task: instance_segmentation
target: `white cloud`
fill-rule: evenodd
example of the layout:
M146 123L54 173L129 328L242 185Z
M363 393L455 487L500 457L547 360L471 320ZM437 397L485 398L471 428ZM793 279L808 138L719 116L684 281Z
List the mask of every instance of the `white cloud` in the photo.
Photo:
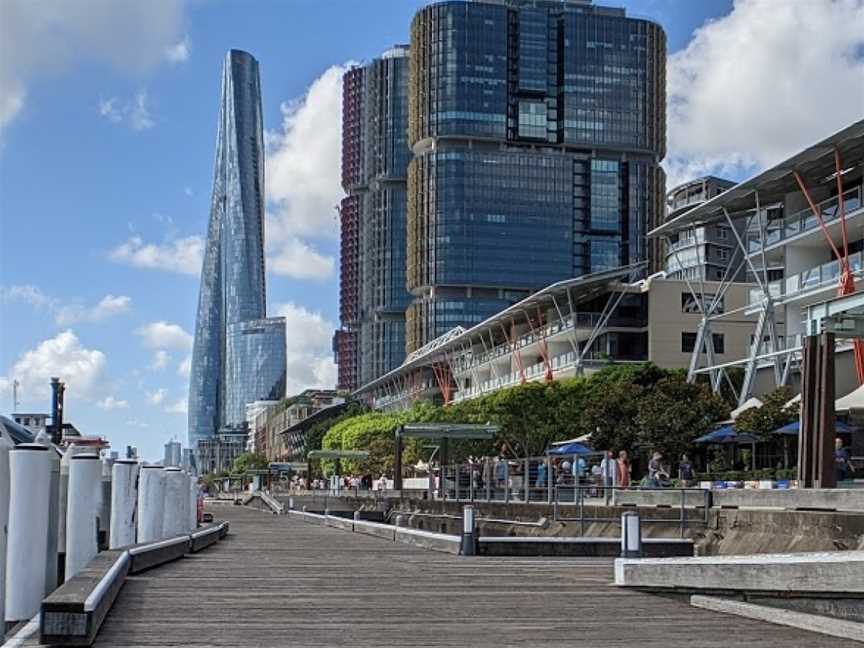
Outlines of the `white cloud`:
M341 85L346 66L332 66L312 83L304 96L281 105L282 123L280 128L265 134L267 149L266 189L269 206L267 225L269 267L272 272L301 279L325 278L333 272L333 259L322 255L313 249L310 238L335 238L338 233L336 208L344 194L340 186L341 148Z
M701 26L686 48L668 57L668 96L669 156L666 161L670 187L704 173L728 174L753 172L772 164L860 118L864 104L864 6L863 0L837 0L830 2L778 2L774 0L737 0L730 14Z
M118 409L123 409L128 407L128 402L125 400L119 400L112 396L108 396L96 402L96 406L107 411Z
M188 411L188 397L183 397L178 399L164 409L166 413L187 415Z
M30 284L24 285L15 285L8 287L0 287L0 300L7 302L23 302L31 305L37 308L54 308L56 301L42 292L38 287Z
M139 268L152 269L199 276L203 262L204 242L201 236L192 236L178 239L170 238L161 244L145 243L141 237L136 235L116 247L109 252L109 257L112 261Z
M135 333L141 337L145 346L152 349L170 349L174 350L187 351L192 349L193 337L177 324L170 323L163 321L157 321L145 325L135 330Z
M335 385L337 376L336 367L332 358L331 340L335 326L319 313L314 313L294 303L288 303L275 306L276 314L286 318L287 393L292 394L312 387L331 388Z
M63 326L80 322L96 322L130 311L131 298L127 296L115 296L108 294L93 307L87 307L79 305L71 305L60 307L55 314L55 320L57 324Z
M0 391L7 391L11 386L12 380L18 380L21 385L20 392L29 404L47 400L50 395L50 377L58 377L66 383L68 401L78 398L94 400L103 395L99 393L104 388L106 357L102 351L84 348L75 334L70 330L65 330L54 337L42 342L33 349L23 352L0 381Z
M167 392L164 388L159 388L153 392L146 392L146 396L147 402L153 405L160 405L165 399Z
M28 285L16 285L6 288L0 287L0 301L26 303L38 309L45 309L52 313L57 324L63 326L83 322L91 323L101 321L130 311L131 297L125 296L106 295L95 306L87 306L79 304L64 304L58 299L48 296L35 286Z
M0 129L4 128L24 109L29 87L40 80L84 64L96 64L133 76L141 75L165 60L167 48L182 41L186 0L162 0L146 2L118 2L114 0L89 0L85 3L67 2L34 2L30 0L3 0L0 4Z
M164 350L159 349L154 355L154 360L150 367L153 371L164 369L168 364L170 360L170 355Z
M126 124L134 131L140 131L152 128L155 124L148 105L149 99L147 91L141 90L132 99L124 101L115 96L105 99L100 98L98 108L100 116L115 124Z
M275 274L288 276L298 279L324 280L333 275L335 262L332 257L321 255L300 239L293 237L286 237L280 246L274 246L268 259L268 269Z
M140 428L145 429L149 427L149 423L135 419L130 419L125 422L125 425L132 427L136 427Z
M177 370L177 374L180 376L188 379L190 375L191 371L191 353L183 359L178 366Z
M172 63L182 63L187 61L190 55L191 49L191 43L188 34L183 37L182 40L172 45L165 48L165 59Z

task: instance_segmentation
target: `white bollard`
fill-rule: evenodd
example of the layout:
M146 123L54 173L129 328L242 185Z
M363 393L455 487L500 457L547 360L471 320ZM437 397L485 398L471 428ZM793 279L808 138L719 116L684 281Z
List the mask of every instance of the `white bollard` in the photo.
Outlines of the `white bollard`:
M638 512L626 512L622 514L621 523L621 556L627 558L637 558L642 556L641 522L640 517Z
M85 451L83 447L71 444L66 450L61 460L60 467L59 500L59 508L57 525L58 529L57 540L57 549L60 556L60 560L65 563L66 539L66 524L68 500L68 484L69 466L72 456L79 454Z
M31 619L39 610L44 594L45 575L49 520L50 492L50 473L51 467L48 449L40 444L21 444L9 451L10 504L8 526L7 565L5 589L6 606L5 615L6 621L16 622Z
M138 468L137 460L124 459L113 463L112 474L110 533L110 542L109 547L113 549L118 547L135 544L136 530L136 515Z
M0 435L0 636L5 630L5 594L6 572L6 559L10 488L9 467L9 452L14 447L12 443L7 437Z
M139 477L138 504L137 537L138 543L160 540L163 536L163 522L165 506L165 473L160 465L145 465L140 466Z
M60 493L60 468L61 460L49 436L45 431L41 431L35 438L35 442L47 447L49 451L48 455L51 466L49 488L50 497L49 512L48 544L46 548L46 568L45 591L46 595L54 591L59 583L58 552L59 523L60 507L59 501Z
M189 475L189 492L188 523L190 532L194 532L197 528L198 488L197 480L194 475Z
M101 500L101 484L102 466L97 454L79 454L72 457L70 464L68 492L65 577L67 581L85 567L98 553L98 518Z
M463 507L463 530L461 551L462 555L468 556L472 556L476 555L477 537L476 510L472 505L467 505Z
M102 471L100 483L100 505L98 513L98 519L99 537L104 536L105 544L99 546L104 547L110 546L110 527L111 513L112 491L112 470L115 459L107 457L102 459Z
M163 470L165 477L165 502L163 522L163 537L168 538L183 534L186 530L187 517L186 510L188 506L188 477L177 467L168 467Z

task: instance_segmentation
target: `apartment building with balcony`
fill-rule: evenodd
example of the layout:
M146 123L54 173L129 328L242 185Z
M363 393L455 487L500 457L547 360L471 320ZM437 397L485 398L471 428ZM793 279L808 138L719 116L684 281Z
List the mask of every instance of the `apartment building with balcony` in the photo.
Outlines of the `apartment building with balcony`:
M734 366L745 369L739 401L784 384L798 388L803 336L815 333L815 320L808 312L843 295L857 295L864 279L864 119L808 147L776 165L670 220L652 232L650 236L670 241L673 237L692 236L696 230L724 225L746 234L737 241L737 257L745 262L750 284L747 302L742 312L753 320L752 343L741 357L712 363L694 362L694 375L705 372L716 374ZM858 385L849 340L838 342L837 369L837 392L846 394ZM731 315L727 313L704 313L701 326L708 331Z

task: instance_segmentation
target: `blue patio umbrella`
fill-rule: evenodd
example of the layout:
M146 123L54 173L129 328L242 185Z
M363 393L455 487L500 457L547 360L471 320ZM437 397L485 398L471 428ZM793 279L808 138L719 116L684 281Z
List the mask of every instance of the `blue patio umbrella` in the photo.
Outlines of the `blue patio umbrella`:
M796 436L800 433L800 421L795 421L779 428L773 431L773 434ZM840 421L835 421L835 428L836 432L847 434L851 433L855 430L850 426Z
M574 442L553 447L548 452L548 454L553 455L565 455L588 454L593 453L593 450L582 444Z
M726 425L696 439L693 443L702 444L731 444L746 443L750 444L759 442L761 439L749 433L738 433L732 425Z

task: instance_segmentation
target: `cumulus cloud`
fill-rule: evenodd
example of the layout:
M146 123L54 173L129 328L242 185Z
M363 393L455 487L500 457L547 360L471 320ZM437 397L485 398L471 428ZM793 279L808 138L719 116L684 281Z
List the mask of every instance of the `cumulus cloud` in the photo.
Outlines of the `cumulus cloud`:
M140 236L135 235L109 252L109 259L115 262L139 268L152 269L191 275L199 275L203 264L204 242L202 236L192 236L184 238L170 238L159 244L145 243Z
M128 401L124 400L119 400L112 396L108 396L96 402L98 408L108 411L118 409L124 409L128 407Z
M191 371L191 354L185 357L179 364L177 370L178 375L185 378L189 378Z
M135 330L135 333L142 338L143 344L148 348L159 350L170 349L174 350L187 351L192 348L193 341L193 337L177 324L170 323L163 321L157 321L145 325Z
M34 83L80 65L95 63L129 75L141 75L166 59L168 49L182 41L185 4L187 0L153 0L146 2L117 2L113 0L90 0L85 3L61 2L33 2L29 0L3 0L0 4L0 130L10 123L25 107L28 90Z
M153 405L160 405L165 399L167 395L167 391L163 388L159 388L153 392L146 392L146 398L147 402Z
M730 15L708 22L698 30L686 48L670 56L668 63L668 96L669 156L665 162L671 186L707 173L732 175L752 172L775 163L802 148L861 118L864 95L864 4L861 0L836 0L824 2L777 2L773 0L737 0Z
M94 306L90 307L78 305L70 305L61 307L56 311L55 318L57 324L63 326L80 322L97 322L130 311L131 298L127 296L116 296L108 294Z
M182 40L172 45L165 48L165 59L172 63L182 63L187 61L190 55L191 49L191 43L188 34L183 37Z
M321 255L301 240L293 237L283 240L282 246L272 248L268 263L269 270L275 274L288 276L299 279L325 280L333 274L335 262L332 257Z
M166 407L165 410L166 413L186 415L188 412L188 397L183 397L178 399Z
M106 295L96 304L92 306L77 304L65 304L60 300L45 294L38 287L28 284L8 287L0 287L0 301L9 302L27 303L35 308L46 310L53 314L56 323L61 326L65 326L82 322L90 323L102 321L111 317L129 312L131 303L131 298L127 296Z
M270 269L274 273L303 279L326 278L333 273L333 259L316 252L310 239L334 239L338 232L335 208L344 194L340 186L341 106L342 76L348 66L332 66L313 82L303 97L281 104L282 122L279 129L265 133L267 153L266 189L269 208L267 220L268 250Z
M286 318L287 393L292 394L312 387L331 388L335 385L337 373L332 356L331 341L335 325L320 314L311 312L301 306L290 302L275 306L276 315Z
M33 349L23 352L0 380L0 391L4 392L11 389L12 380L19 380L21 393L28 402L34 403L47 400L50 396L50 377L58 377L66 383L67 397L73 399L80 398L94 400L103 395L99 393L105 386L106 355L101 351L83 347L78 337L70 330L65 330L54 337L43 341Z
M153 362L150 367L152 370L156 371L166 368L170 360L170 355L164 350L159 349L154 355Z

